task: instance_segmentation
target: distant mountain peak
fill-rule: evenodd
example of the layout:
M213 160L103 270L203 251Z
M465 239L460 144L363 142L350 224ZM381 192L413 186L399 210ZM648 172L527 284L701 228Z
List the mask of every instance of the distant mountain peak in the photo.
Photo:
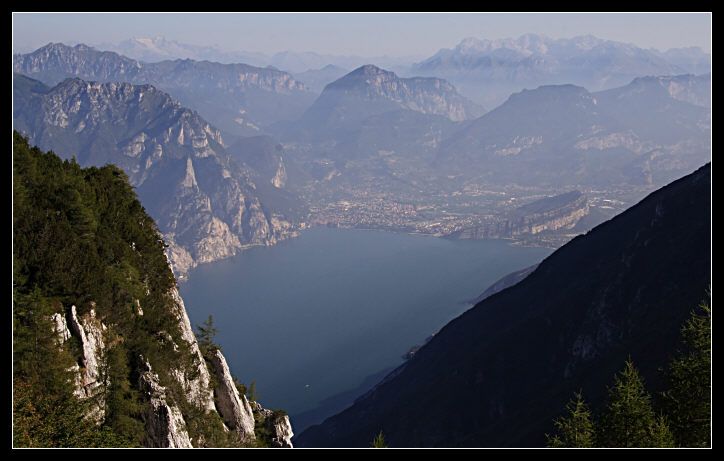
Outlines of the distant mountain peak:
M431 77L400 78L395 73L367 63L326 86L320 97L310 111L319 111L326 112L333 107L339 108L345 106L354 113L349 101L342 101L340 94L344 94L344 98L357 98L364 101L375 101L379 103L377 108L367 107L368 115L394 110L404 109L429 114L441 115L455 121L465 120L482 114L482 109L460 95L453 86L443 79Z
M369 76L383 75L396 76L393 72L382 69L374 65L370 64L365 64L367 65L363 65L349 73L348 76L356 76L360 75Z

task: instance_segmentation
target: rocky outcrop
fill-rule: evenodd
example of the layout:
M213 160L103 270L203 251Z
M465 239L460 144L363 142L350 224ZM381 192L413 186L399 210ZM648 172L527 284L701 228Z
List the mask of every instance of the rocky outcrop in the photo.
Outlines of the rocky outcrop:
M284 188L287 180L287 175L283 160L284 159L280 158L278 167L274 176L271 181L272 185L277 188Z
M54 330L57 336L59 345L63 344L70 339L71 335L70 331L69 331L65 317L61 313L56 313L51 316L54 326Z
M159 384L159 376L153 372L150 364L146 362L146 370L140 374L139 385L149 403L144 419L146 427L146 435L145 446L157 448L193 448L188 434L183 416L177 406L167 400L166 389Z
M66 342L71 339L71 333L68 327L65 315L58 313L54 313L51 317L53 324L54 332L56 335L58 347L63 348ZM75 363L67 369L73 375L73 392L79 399L84 397L83 387L81 381L81 371L80 366L76 363ZM99 416L97 411L94 411L88 416L93 418L97 421L101 421L96 417Z
M242 441L247 441L255 439L255 434L254 430L255 422L251 407L245 395L240 395L232 377L224 356L219 350L215 350L211 356L211 364L217 381L215 391L218 406L217 410L222 417L226 425L232 430L236 431Z
M192 370L174 369L172 372L174 376L182 386L188 401L207 411L215 411L213 392L210 384L211 380L210 375L194 334L187 314L183 300L180 296L177 289L175 287L171 292L181 333L182 339L188 343L193 359ZM193 379L188 377L193 375Z
M92 409L88 417L98 422L103 420L105 413L105 402L103 398L103 389L105 378L102 374L102 368L105 357L104 331L108 328L96 316L95 303L91 303L91 307L88 313L79 316L75 305L71 306L69 318L70 330L80 341L82 354L77 383L75 392L78 397L92 402ZM56 329L59 324L56 319Z
M267 409L257 402L251 402L251 407L254 413L262 423L267 433L269 433L271 438L268 443L274 448L293 448L291 440L294 434L293 433L290 421L287 415Z
M552 197L547 197L522 206L503 216L491 218L479 225L454 232L445 237L456 239L510 238L525 235L535 235L545 231L570 230L582 219L590 213L587 197L578 191L574 191Z

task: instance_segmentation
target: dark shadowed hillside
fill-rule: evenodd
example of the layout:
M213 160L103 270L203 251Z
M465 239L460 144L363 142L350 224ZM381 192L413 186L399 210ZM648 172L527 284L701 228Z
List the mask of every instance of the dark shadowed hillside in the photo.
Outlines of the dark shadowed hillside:
M572 240L541 263L535 271L519 283L488 298L446 326L407 363L345 411L306 431L298 439L298 446L367 446L381 430L391 447L416 446L544 446L544 433L553 431L552 422L573 392L582 389L595 411L604 398L606 384L630 354L652 391L662 388L658 368L665 365L678 344L680 328L692 308L698 304L710 282L710 165L705 167L657 191L617 217Z

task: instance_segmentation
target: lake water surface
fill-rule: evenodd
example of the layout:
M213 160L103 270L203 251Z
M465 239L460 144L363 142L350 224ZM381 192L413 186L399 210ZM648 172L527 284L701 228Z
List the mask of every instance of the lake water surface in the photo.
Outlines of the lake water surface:
M474 298L500 277L538 262L551 253L551 249L515 247L504 241L453 241L431 237L378 231L314 228L275 246L252 248L230 259L196 268L180 289L194 328L211 314L219 331L216 340L221 346L235 376L246 385L255 380L258 400L268 407L284 409L292 416L313 409L324 399L358 387L366 377L403 362L402 355L471 306L466 301Z

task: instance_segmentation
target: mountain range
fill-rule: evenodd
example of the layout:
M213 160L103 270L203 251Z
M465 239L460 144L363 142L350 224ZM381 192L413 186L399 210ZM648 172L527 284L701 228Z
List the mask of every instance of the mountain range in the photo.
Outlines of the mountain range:
M77 78L67 79L52 88L22 75L14 75L14 127L44 149L51 149L64 158L75 156L81 165L98 166L113 162L125 171L149 213L156 219L169 247L169 257L176 275L186 274L194 265L230 256L246 245L268 245L294 233L292 219L304 207L297 204L290 211L288 194L283 189L284 185L250 168L248 163L233 160L226 152L220 131L208 123L195 112L184 107L165 93L150 85L89 82ZM262 194L278 207L268 206Z
M263 53L239 50L235 51L226 50L217 45L207 46L199 46L168 39L162 36L154 37L135 37L116 43L104 43L95 45L96 48L115 52L141 61L150 62L179 59L209 60L227 64L241 62L260 67L271 66L289 72L297 74L309 70L322 68L329 65L346 68L355 68L367 63L373 63L381 67L402 68L421 58L421 56L405 56L399 57L385 56L366 57L353 55L332 55L306 51L283 51L275 53Z
M585 87L591 91L598 91L624 85L637 77L653 75L670 75L690 73L704 74L711 71L711 57L698 48L673 49L666 52L643 49L631 44L601 39L590 35L561 39L552 39L542 35L528 34L515 38L490 40L471 37L464 39L453 49L442 49L432 56L413 65L409 72L416 75L427 75L445 78L458 87L462 93L487 107L494 107L505 100L511 93L544 85L561 84L572 84Z
M659 369L669 360L677 344L682 323L704 297L710 282L710 209L711 167L707 165L655 192L630 209L561 247L518 283L487 298L445 326L409 360L344 411L303 432L295 441L298 446L365 447L381 432L391 447L486 447L541 446L568 398L581 389L594 411L598 411L605 396L605 385L629 357L635 362L648 386L657 391L663 385Z
M513 94L505 103L472 122L446 139L441 144L436 162L442 170L467 175L480 175L484 181L535 184L574 184L609 185L618 183L663 185L708 160L710 153L711 114L709 108L689 103L709 99L698 95L710 92L709 78L684 75L675 77L654 77L638 79L620 88L594 93L574 85L549 85Z
M80 45L51 44L28 54L14 56L14 69L52 83L78 74L88 81L109 82L121 89L124 81L136 86L149 85L165 92L213 128L216 145L208 149L232 155L240 173L222 166L214 175L225 169L246 191L244 197L257 197L266 217L253 220L254 226L238 225L230 232L238 237L238 242L219 227L217 243L190 250L202 237L186 238L180 246L191 253L179 252L173 268L190 267L197 261L210 261L228 255L247 244L273 243L283 235L292 235L291 223L302 220L307 204L320 210L343 197L370 197L369 191L384 192L391 208L414 200L427 209L449 202L435 195L457 193L459 188L506 187L539 188L538 195L550 195L574 188L651 188L665 184L710 159L711 76L684 75L635 78L626 85L596 93L575 85L547 85L513 94L502 105L488 112L459 93L451 83L436 77L404 77L373 65L364 65L327 84L317 98L289 73L243 65L186 60L166 61L150 64ZM114 118L85 121L97 124L98 136L77 126L79 137L54 118L79 116L70 111L70 92L54 92L18 78L14 95L16 124L31 140L66 155L97 156L89 165L114 159L125 167L134 183L150 172L137 158L110 153L125 147L131 137L177 124L174 119L137 117L132 108L139 105L122 96ZM438 229L410 222L418 229L443 235L476 225L464 211L459 221ZM211 213L231 226L229 210L237 205L226 205L225 211ZM118 127L101 127L106 121L130 127L119 139ZM154 214L165 233L173 227L158 214ZM89 95L87 109L103 111ZM466 200L471 212L480 213L480 205ZM370 219L354 215L352 223ZM199 175L196 162L192 160L194 177ZM485 202L483 212L490 214L490 202ZM439 218L423 217L433 224ZM151 213L161 213L150 204Z
M100 51L82 44L71 47L58 43L51 43L31 53L14 56L13 63L14 71L39 80L52 86L69 77L76 77L91 81L151 84L168 93L185 105L202 113L212 124L234 136L261 134L264 126L283 120L292 120L298 118L316 96L289 74L272 68L261 68L243 64L223 64L214 62L175 59L151 63L141 62L112 52Z

